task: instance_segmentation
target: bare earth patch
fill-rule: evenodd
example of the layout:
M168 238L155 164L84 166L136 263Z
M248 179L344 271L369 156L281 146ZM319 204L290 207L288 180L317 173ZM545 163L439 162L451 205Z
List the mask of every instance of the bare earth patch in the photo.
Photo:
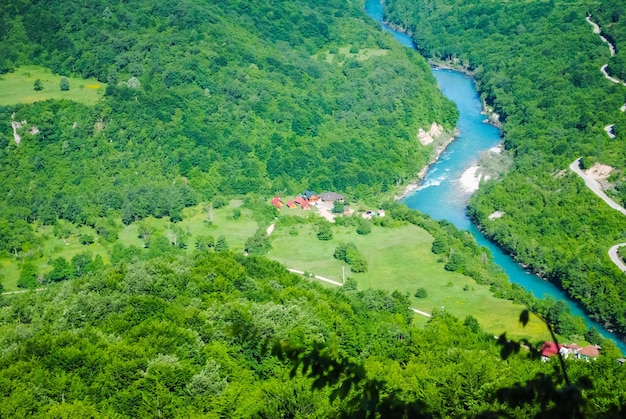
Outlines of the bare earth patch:
M428 132L424 130L425 129L420 128L417 135L420 142L424 145L428 145L434 142L435 139L443 133L443 127L435 122L433 122Z
M608 178L613 168L610 166L598 163L595 163L591 168L585 171L586 175L593 178L598 181L605 180Z
M494 220L500 218L506 214L502 211L496 211L494 212L487 217L491 220Z
M611 186L607 180L610 174L613 169L611 166L605 165L598 163L596 163L589 169L584 173L588 176L596 180L602 189L605 190L609 189Z

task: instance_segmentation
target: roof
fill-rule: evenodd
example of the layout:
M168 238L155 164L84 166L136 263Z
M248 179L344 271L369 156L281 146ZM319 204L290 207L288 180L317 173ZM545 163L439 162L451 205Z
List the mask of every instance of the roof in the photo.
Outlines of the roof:
M545 357L556 355L559 351L559 349L564 345L558 345L558 346L553 342L545 341L540 350L541 357L542 356L547 356Z
M325 192L318 195L323 201L332 201L343 200L344 196L340 194L333 192Z
M295 202L299 204L301 204L307 201L306 200L304 197L300 196L299 196L295 198Z
M583 355L588 357L597 358L600 354L600 347L596 345L590 345L583 348L578 351L578 354Z
M307 190L303 192L302 195L303 196L307 199L308 199L318 194L311 190Z

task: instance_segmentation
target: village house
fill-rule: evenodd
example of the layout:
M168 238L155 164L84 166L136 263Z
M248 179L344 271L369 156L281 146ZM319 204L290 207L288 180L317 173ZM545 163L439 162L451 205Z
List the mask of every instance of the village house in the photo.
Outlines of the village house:
M277 196L272 199L271 204L273 205L280 210L281 208L284 204L282 200L281 201L280 196Z
M324 202L336 202L334 201L344 202L345 197L343 195L333 192L323 192L325 193L321 193L317 196Z
M589 345L583 348L575 344L568 344L564 345L560 344L558 346L553 342L546 341L540 349L540 353L542 361L547 362L551 356L552 357L560 353L563 358L567 359L571 355L578 359L583 359L587 361L599 358L601 347L597 345Z

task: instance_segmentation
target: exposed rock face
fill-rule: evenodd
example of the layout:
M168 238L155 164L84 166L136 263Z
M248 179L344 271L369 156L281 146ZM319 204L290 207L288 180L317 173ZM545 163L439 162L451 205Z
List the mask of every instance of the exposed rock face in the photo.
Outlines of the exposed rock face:
M434 142L435 139L443 133L443 127L435 122L433 122L428 132L424 130L425 129L420 128L417 136L420 142L424 145L428 145Z

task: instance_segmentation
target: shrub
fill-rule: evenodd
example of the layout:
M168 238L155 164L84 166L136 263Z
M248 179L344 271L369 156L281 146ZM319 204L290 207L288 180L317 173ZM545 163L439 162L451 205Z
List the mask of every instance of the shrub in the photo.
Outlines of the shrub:
M428 296L427 290L425 288L421 287L416 290L415 297L418 298L427 298Z
M318 224L318 228L317 237L319 240L326 241L330 240L333 238L333 234L332 229L329 222L322 222Z
M360 219L358 225L356 232L360 235L367 235L371 233L372 229L372 223L369 221L364 219Z
M79 240L82 245L88 245L94 243L95 239L94 238L91 234L84 234L80 236Z
M69 91L70 89L69 80L67 77L63 76L61 76L60 81L60 90L63 91Z

